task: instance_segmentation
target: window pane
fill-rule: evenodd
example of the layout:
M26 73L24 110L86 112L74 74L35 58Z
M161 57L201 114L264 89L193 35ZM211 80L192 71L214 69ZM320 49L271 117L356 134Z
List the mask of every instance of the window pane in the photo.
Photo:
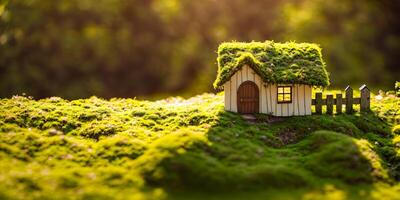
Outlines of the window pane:
M284 97L284 101L291 101L291 95L289 94L285 94Z
M279 96L278 94L278 102L280 102L284 101L284 96L280 94Z
M283 91L283 87L278 87L278 93L283 93L284 89Z
M291 89L290 87L285 87L284 89L284 93L290 93Z

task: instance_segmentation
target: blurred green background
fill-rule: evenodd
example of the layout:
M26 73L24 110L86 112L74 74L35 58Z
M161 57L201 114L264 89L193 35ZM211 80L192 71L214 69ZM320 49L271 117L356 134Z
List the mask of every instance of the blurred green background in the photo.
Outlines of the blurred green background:
M216 52L219 43L226 41L256 41L273 40L277 42L290 41L319 43L323 49L323 54L330 73L333 88L344 88L347 84L358 85L366 82L371 88L392 89L396 79L400 79L400 67L397 62L400 57L400 0L366 0L362 1L342 0L205 0L198 1L188 0L0 0L0 97L9 97L15 94L25 94L40 98L51 96L59 96L71 99L88 97L94 95L106 98L115 97L129 97L154 98L169 95L179 95L188 96L200 93L213 91L212 84L217 71Z

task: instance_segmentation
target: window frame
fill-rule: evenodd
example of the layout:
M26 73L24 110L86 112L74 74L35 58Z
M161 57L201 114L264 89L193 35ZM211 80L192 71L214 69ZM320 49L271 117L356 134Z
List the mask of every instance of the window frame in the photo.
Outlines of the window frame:
M277 88L277 103L280 104L288 104L292 103L293 99L293 90L291 85L278 85ZM285 95L289 95L288 94L290 95L290 100L285 100ZM290 92L289 93L285 92L285 88L290 88ZM280 94L283 98L284 99L280 101L279 98ZM282 93L279 92L279 88L282 88Z

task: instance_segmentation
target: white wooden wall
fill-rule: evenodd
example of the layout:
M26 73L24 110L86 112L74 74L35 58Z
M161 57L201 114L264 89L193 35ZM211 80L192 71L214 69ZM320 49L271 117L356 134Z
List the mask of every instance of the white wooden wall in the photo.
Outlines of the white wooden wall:
M251 68L247 66L243 66L236 74L232 76L230 80L224 84L225 98L225 110L237 112L237 91L241 83L249 80L254 82L258 86L260 98L260 103L259 107L261 113L270 114L276 116L296 116L311 115L311 99L312 97L311 92L312 88L308 85L292 84L292 103L286 104L277 104L277 84L270 84L263 82L259 75L254 72Z

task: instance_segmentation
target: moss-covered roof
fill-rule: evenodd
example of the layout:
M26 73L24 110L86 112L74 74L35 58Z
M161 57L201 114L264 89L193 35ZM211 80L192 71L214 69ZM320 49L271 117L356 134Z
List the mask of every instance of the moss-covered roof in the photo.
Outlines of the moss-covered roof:
M226 82L239 70L245 65L250 66L265 82L272 83L294 83L325 87L329 85L329 76L325 68L325 64L322 58L321 49L317 44L288 42L286 43L276 43L272 41L260 42L243 43L239 42L223 43L218 47L218 73L217 78L214 83L214 87L217 88L221 86Z

